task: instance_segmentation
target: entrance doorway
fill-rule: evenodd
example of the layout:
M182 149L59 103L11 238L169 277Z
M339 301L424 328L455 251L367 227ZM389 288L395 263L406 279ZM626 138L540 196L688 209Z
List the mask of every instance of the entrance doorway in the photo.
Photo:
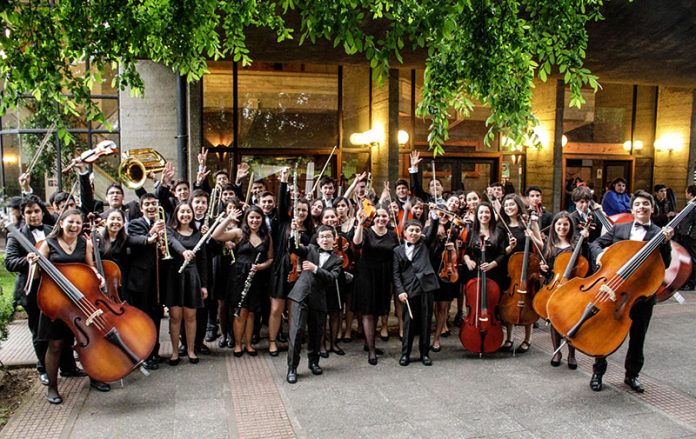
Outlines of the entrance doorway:
M499 181L500 157L470 157L435 158L435 169L436 177L442 182L444 193L461 190L474 190L483 195L487 187L493 182ZM424 189L427 190L428 183L432 178L432 160L426 158L421 162L420 167ZM408 169L409 158L405 154L403 161L405 168L402 172L402 175L408 176Z
M579 184L584 184L594 191L594 195L595 201L600 202L606 188L615 178L622 177L628 182L628 191L633 191L634 159L624 159L606 158L594 156L574 156L569 155L564 158L564 171L565 191L563 201L563 207L568 210L575 210L569 193Z

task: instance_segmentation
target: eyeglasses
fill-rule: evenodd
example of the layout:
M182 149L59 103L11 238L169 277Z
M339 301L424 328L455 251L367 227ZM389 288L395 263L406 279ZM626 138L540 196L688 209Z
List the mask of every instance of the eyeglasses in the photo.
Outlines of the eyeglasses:
M318 235L317 240L332 240L333 238L333 236L332 235L329 235L325 236L319 236Z

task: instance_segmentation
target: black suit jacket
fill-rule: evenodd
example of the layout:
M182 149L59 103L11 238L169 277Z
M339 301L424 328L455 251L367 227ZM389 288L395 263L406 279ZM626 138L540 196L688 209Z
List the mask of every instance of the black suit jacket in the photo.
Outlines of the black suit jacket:
M29 267L26 257L28 253L19 243L16 238L10 235L7 240L5 260L5 267L10 272L18 273L15 283L14 296L15 304L19 304L25 307L28 305L27 296L24 292L24 286L26 285ZM19 230L32 244L36 244L34 237L28 225L24 224ZM44 224L43 229L46 236L51 232L52 227ZM36 281L35 285L39 284Z
M296 249L292 246L292 251L297 254L304 260L309 261L317 265L317 269L316 273L309 271L303 271L288 295L288 298L299 303L305 301L310 309L323 312L327 312L326 289L337 281L342 269L342 259L333 252L323 266L319 267L320 257L319 247L311 243L308 247L302 246Z
M627 223L616 224L613 230L604 234L594 241L590 243L590 248L592 259L596 260L597 256L607 247L618 242L630 239L630 234L633 226L633 222ZM671 245L670 241L665 241L659 248L662 258L666 267L671 263ZM661 228L657 226L653 223L645 235L643 241L648 241L661 232Z
M127 230L128 234L128 245L131 249L129 271L126 286L130 291L141 292L147 292L153 290L155 286L152 284L155 278L153 275L155 273L158 255L155 253L160 251L157 243L147 244L149 232L151 227L144 216L129 222ZM176 252L180 254L186 249L181 244L168 233L168 244L170 247L170 253ZM162 275L165 271L166 267L160 262L160 274Z
M424 292L430 292L438 289L440 285L437 274L434 269L430 259L430 250L437 237L438 224L438 220L433 220L431 225L425 237L415 244L412 262L409 260L406 254L406 243L399 246L394 249L393 260L393 275L394 287L397 294L406 292L409 298L417 296Z

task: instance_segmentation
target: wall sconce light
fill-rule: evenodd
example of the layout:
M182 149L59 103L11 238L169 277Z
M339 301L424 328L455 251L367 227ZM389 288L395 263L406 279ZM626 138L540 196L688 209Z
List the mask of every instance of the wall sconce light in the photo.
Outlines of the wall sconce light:
M350 136L350 140L351 144L356 145L368 145L373 147L382 144L384 140L384 133L380 130L372 129L367 131L354 133Z
M628 152L630 152L632 148L635 151L644 149L643 148L643 142L639 140L634 141L633 144L630 140L626 140L623 145L623 149Z
M404 145L408 143L409 139L409 134L407 131L403 130L399 130L398 133L398 144L400 145Z
M682 140L680 136L673 134L668 134L661 137L655 141L655 148L660 151L672 151L680 149L681 143L682 145Z
M568 139L566 135L562 135L561 143L562 147L565 147L567 145L568 141Z
M5 154L2 160L4 164L13 165L18 163L18 156L14 154Z

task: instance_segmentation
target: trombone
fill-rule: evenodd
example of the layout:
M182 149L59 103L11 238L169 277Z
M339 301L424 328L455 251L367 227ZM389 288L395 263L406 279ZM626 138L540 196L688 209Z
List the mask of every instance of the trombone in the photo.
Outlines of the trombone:
M169 248L168 243L167 231L166 226L166 220L164 208L162 206L158 206L157 215L157 221L161 221L165 222L164 232L161 239L159 244L160 246L160 250L163 256L161 260L171 260L172 258Z
M160 153L150 147L130 150L122 154L122 161L118 169L118 176L125 186L131 189L138 189L143 186L147 178L148 173L153 172L159 172L163 171L166 164L166 161Z

